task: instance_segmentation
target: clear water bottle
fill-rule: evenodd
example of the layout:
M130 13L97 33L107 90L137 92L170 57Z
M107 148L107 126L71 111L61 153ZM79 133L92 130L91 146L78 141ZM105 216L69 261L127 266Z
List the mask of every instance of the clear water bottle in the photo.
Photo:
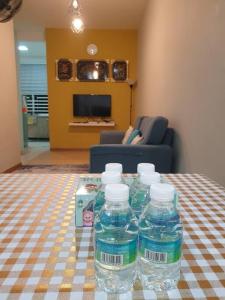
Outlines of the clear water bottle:
M121 183L121 173L117 172L112 172L106 171L108 172L103 172L101 175L101 184L98 191L94 201L94 215L96 216L97 212L98 214L100 210L101 209L105 202L105 188L107 184L117 183Z
M179 214L174 204L174 187L168 184L152 184L150 192L151 200L145 209L139 220L139 275L144 287L158 291L164 291L175 288L180 277L180 265L182 253L182 226Z
M137 166L137 176L133 181L131 186L130 187L130 195L132 195L134 191L138 189L140 184L140 179L141 173L151 173L155 172L155 165L150 163L139 163Z
M122 174L123 172L123 168L122 164L118 163L107 163L105 166L105 171L108 172L118 172Z
M154 183L159 183L160 181L160 175L157 171L153 173L141 173L140 178L140 182L138 186L130 193L129 201L130 205L134 212L138 219L140 215L143 211L146 205L149 203L150 199L150 186Z
M141 172L142 173L145 172L149 173L151 172L155 172L155 165L150 163L139 163L137 166L137 172L140 177Z
M179 192L175 190L174 197L174 203L177 209L181 208L180 207L179 198ZM169 183L167 179L168 178L162 177L161 178L161 183Z
M137 258L138 226L137 220L128 202L129 194L129 189L127 185L121 184L110 184L106 186L105 193L105 198L106 202L100 212L96 217L95 228L95 263L96 279L98 286L106 292L117 293L127 292L132 287L136 277L137 270L136 266Z
M129 185L127 181L126 183L126 181L122 175L123 171L123 167L122 164L118 163L107 163L105 166L105 171L108 172L119 172L121 175L121 183Z

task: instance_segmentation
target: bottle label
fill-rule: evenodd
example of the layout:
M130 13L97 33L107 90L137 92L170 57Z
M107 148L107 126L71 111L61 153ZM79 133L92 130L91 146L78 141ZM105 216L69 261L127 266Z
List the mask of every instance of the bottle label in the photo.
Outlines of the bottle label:
M111 244L103 242L98 240L96 241L95 256L96 260L103 264L111 266L124 266L132 263L135 262L137 255L137 239L134 240L126 244Z
M168 264L177 262L181 257L182 251L182 239L179 239L175 241L169 242L159 242L151 240L140 235L139 240L139 250L140 256L146 259L155 263L161 263Z

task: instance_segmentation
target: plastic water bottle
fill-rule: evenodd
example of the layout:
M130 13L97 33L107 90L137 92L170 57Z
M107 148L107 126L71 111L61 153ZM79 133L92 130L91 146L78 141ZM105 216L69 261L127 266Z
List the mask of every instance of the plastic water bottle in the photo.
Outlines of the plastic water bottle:
M179 193L176 189L174 195L174 204L178 210L180 208L179 197ZM162 177L161 178L161 183L169 183L167 179L168 178Z
M117 183L121 183L121 173L117 172L112 172L106 171L108 172L103 172L101 175L101 184L98 191L94 201L94 215L96 216L97 212L98 214L100 210L101 209L105 202L105 188L107 184Z
M141 172L142 173L145 172L151 173L149 172L155 172L155 165L150 163L139 163L137 166L137 172L140 177Z
M106 202L100 212L96 217L95 228L95 264L96 278L98 286L106 292L117 293L127 292L132 287L136 277L137 270L136 266L137 258L138 226L137 220L128 202L129 194L129 189L127 185L121 184L110 184L106 186L105 193Z
M141 173L150 173L155 172L155 165L150 163L139 163L137 166L137 176L133 181L132 185L130 187L130 195L132 195L134 191L138 189L140 184L140 177Z
M126 184L128 185L128 181L127 183L126 181L122 176L123 171L123 167L122 164L118 163L107 163L105 166L105 171L108 172L119 172L121 175L121 183Z
M174 204L174 187L168 184L152 184L150 192L151 200L145 209L139 220L139 275L144 287L158 291L164 291L175 288L180 277L180 265L182 253L182 226L179 215Z
M138 186L130 193L129 201L130 205L134 212L138 219L140 215L143 211L146 205L149 203L150 199L150 186L154 183L159 183L160 181L160 174L156 172L152 173L141 173L140 178L140 182Z
M105 166L105 171L108 172L118 172L122 174L123 172L123 168L122 164L118 163L107 163Z

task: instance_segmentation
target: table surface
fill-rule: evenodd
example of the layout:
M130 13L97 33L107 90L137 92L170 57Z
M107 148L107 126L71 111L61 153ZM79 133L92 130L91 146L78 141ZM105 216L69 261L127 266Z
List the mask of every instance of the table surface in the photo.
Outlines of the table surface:
M126 294L118 295L108 295L96 288L95 283L93 264L93 248L91 240L92 230L88 228L76 229L74 224L75 202L75 189L79 180L79 175L73 174L1 174L0 179L0 300L11 299L25 300L34 299L73 299L77 300L92 299L125 299L225 299L225 189L207 178L197 174L170 174L165 177L174 185L180 193L180 210L184 228L184 240L181 279L178 288L163 295L157 295L152 291L143 290L140 282L136 282L134 289Z

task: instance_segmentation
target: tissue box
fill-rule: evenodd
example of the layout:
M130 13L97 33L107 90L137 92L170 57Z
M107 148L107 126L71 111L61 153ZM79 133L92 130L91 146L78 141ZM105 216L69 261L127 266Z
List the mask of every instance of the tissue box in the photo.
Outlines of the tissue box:
M80 180L77 191L76 190L75 202L76 200L75 207L76 212L75 215L75 221L76 227L92 227L93 225L94 218L93 205L95 197L97 193L98 188L101 182L100 178L88 177L81 177Z

